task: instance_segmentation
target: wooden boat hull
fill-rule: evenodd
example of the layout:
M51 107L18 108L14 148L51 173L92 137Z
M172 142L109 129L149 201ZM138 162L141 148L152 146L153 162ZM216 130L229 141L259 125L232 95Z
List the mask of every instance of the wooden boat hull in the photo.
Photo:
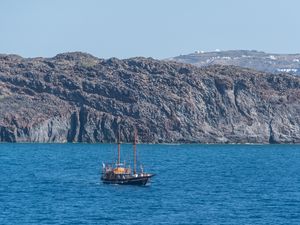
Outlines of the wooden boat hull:
M150 178L154 176L155 175L146 175L148 176L131 177L127 178L115 179L109 179L101 178L103 182L103 183L107 184L111 184L128 185L134 185L143 186L147 184L149 182Z

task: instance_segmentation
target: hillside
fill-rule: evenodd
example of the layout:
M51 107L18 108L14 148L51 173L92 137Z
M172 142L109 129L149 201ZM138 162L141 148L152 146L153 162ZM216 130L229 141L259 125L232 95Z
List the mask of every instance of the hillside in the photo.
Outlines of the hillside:
M233 50L229 51L223 51L205 52L197 51L194 53L185 55L181 55L176 57L167 59L168 60L192 64L199 67L218 64L223 65L233 65L253 69L260 71L274 73L287 73L295 75L300 75L300 54L270 54L263 52L259 51L237 50Z
M185 64L155 60L150 58L134 58L123 60L113 58L105 60L83 53L77 52L60 54L52 58L24 58L14 55L0 55L0 142L115 142L118 126L121 125L121 137L124 142L131 141L134 127L138 129L140 142L166 142L170 143L185 142L210 143L300 143L300 78L283 74L275 75L237 67L215 65L202 68Z

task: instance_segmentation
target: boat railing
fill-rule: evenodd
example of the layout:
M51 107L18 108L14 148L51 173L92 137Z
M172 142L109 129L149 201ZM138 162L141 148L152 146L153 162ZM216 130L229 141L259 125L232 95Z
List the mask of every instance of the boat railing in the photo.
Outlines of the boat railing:
M123 174L131 174L132 171L131 170L130 165L129 167L125 167L124 164L120 163L121 164L110 163L106 163L104 164L103 162L103 167L102 171L103 173L107 173L111 172ZM120 170L121 169L123 170Z

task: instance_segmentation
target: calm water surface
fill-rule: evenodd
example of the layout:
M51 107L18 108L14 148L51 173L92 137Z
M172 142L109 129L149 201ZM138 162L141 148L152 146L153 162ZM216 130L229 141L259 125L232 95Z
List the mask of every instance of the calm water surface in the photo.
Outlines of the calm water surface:
M110 161L116 158L116 145L66 144L0 144L0 224L300 224L300 145L138 145L138 157L143 162L145 170L157 174L150 186L144 187L105 185L100 182L100 169L102 161ZM130 145L123 145L123 158L130 159L132 150Z

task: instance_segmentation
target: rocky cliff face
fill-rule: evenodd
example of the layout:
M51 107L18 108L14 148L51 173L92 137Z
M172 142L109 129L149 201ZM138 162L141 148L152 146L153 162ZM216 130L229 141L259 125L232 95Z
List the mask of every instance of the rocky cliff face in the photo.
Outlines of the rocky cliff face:
M222 65L233 65L248 68L254 69L260 71L274 73L287 73L300 76L300 54L270 54L263 52L259 51L237 50L233 50L229 51L225 51L205 52L197 51L194 53L186 55L181 55L167 60L171 60L183 63L188 63L200 67L217 64Z
M181 63L160 61L147 58L135 58L120 60L114 58L106 60L96 58L88 54L80 53L64 53L52 58L40 58L28 59L13 55L0 55L0 142L115 142L118 126L121 126L121 137L123 141L131 141L134 127L138 130L140 141L145 142L190 142L213 143L300 143L300 78L284 74L276 75L230 66L212 66L201 68Z

